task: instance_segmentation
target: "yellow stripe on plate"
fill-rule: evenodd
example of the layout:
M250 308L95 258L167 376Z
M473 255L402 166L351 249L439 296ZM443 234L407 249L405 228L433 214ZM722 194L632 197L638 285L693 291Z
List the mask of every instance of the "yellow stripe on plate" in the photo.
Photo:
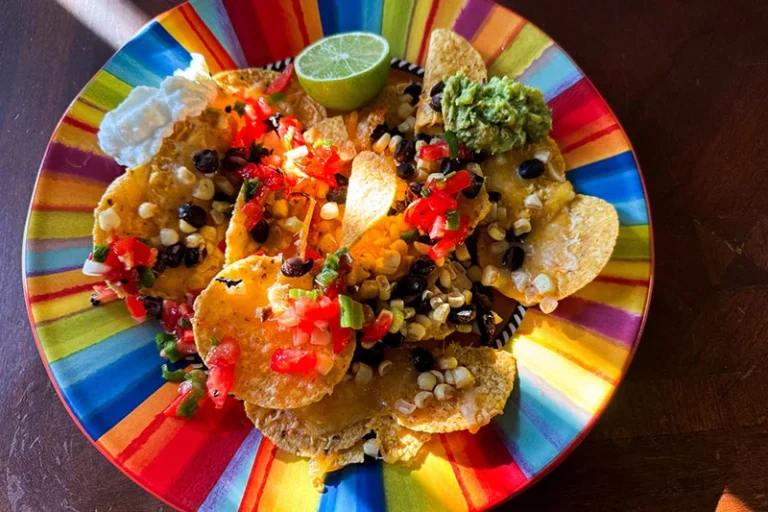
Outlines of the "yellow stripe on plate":
M92 212L74 213L66 212L44 211L32 211L29 220L29 237L37 239L68 238L91 237L93 226L93 216Z
M545 34L529 23L525 25L511 43L495 60L489 67L489 76L508 76L514 79L526 70L552 43L550 39Z
M643 285L634 285L594 281L577 292L573 296L617 308L639 315L643 313L647 297L647 287Z

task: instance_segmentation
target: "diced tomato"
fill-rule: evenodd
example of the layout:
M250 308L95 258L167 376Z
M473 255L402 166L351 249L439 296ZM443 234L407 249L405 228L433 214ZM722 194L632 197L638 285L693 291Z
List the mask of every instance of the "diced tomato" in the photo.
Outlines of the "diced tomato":
M327 345L331 343L332 339L332 335L327 329L323 329L315 328L312 332L310 341L312 345Z
M435 219L435 214L434 212L425 198L419 198L413 202L406 208L404 218L405 222L425 230L430 228Z
M307 247L305 251L305 255L307 258L311 258L315 261L321 260L323 256L319 253L308 247Z
M426 161L431 161L449 157L450 151L447 143L443 142L437 142L439 143L422 146L419 152L419 158Z
M303 132L303 128L301 124L295 116L285 116L280 119L277 130L281 140L285 140L285 138L290 129L293 128L293 135L291 141L291 146L294 147L304 145L305 141L302 134Z
M195 341L194 333L192 328L187 328L179 330L178 339L179 343L194 344Z
M234 383L235 367L231 366L213 366L209 368L206 384L208 395L211 399L217 409L222 408Z
M222 239L217 245L217 247L222 253L226 252L227 245L226 243L226 239Z
M457 193L471 185L472 179L468 171L464 170L460 170L445 181L445 185L441 192L452 195Z
M456 247L456 242L447 238L436 243L429 251L429 255L433 260L437 260L446 256L452 250Z
M443 238L446 233L446 227L447 221L446 216L442 214L438 214L435 218L434 225L433 223L432 227L429 232L429 237L434 240L438 240Z
M163 300L163 309L161 317L161 324L165 332L173 333L181 316L178 310L178 305L176 302L169 300Z
M184 356L197 354L197 348L193 340L193 343L177 341L176 345L176 349Z
M282 165L282 159L279 155L271 154L272 155L267 155L261 158L261 163L278 168Z
M209 366L230 366L235 364L240 354L240 350L239 345L236 339L230 336L224 336L219 342L219 344L214 346L210 349L206 358L206 364Z
M383 338L388 332L392 324L393 316L392 312L388 310L382 310L376 320L371 324L365 327L362 332L363 333L361 341L377 341Z
M450 210L453 210L457 208L457 200L441 190L433 190L429 196L425 199L431 210L439 214L443 214Z
M317 362L317 357L314 351L309 350L281 348L280 347L274 352L271 359L271 366L272 370L281 373L309 373L314 369Z
M324 296L315 301L308 297L301 297L294 300L293 307L296 315L312 323L319 320L326 320L338 316L340 311L338 300L331 300L328 296Z
M330 284L329 286L324 289L325 296L331 299L336 299L344 290L344 286L345 280L343 277L339 277Z
M341 328L339 319L333 319L330 323L330 327L333 351L336 354L340 353L345 349L348 344L353 332L352 328Z
M143 322L146 318L147 313L143 301L136 296L132 295L126 296L125 302L128 310L133 319L139 322Z
M157 250L149 247L134 236L119 239L112 243L111 251L116 255L118 260L122 263L124 269L129 270L136 266L153 266L157 256Z
M279 92L283 92L289 83L293 73L294 64L290 63L282 73L275 79L270 83L265 93L269 95Z

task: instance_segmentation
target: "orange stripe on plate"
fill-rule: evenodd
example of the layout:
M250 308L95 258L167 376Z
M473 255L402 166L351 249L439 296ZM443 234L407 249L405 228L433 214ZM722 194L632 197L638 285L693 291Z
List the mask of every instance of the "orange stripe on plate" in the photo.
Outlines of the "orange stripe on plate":
M621 130L616 130L606 134L598 139L587 143L578 147L563 155L566 161L567 169L574 169L628 151L630 147L626 138Z
M257 510L267 481L270 470L278 450L277 446L272 443L268 438L263 437L260 443L243 497L238 511L252 511Z
M518 15L507 9L498 6L494 6L477 32L472 42L473 46L477 49L487 64L491 64L516 36L525 25L526 21Z
M83 151L93 153L99 156L106 156L99 148L95 132L84 130L71 124L61 123L56 130L52 138L52 142L56 142L79 149Z

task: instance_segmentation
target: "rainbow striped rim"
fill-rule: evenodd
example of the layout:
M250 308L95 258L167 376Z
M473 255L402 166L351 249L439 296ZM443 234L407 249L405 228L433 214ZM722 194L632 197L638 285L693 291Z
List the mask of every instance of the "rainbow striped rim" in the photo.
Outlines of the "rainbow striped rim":
M61 399L82 431L109 460L146 490L181 510L472 510L489 508L524 490L558 464L583 439L615 391L637 347L646 316L652 284L653 248L650 215L642 178L629 141L607 104L571 59L539 29L516 14L485 0L287 0L281 3L252 0L194 0L157 17L118 52L75 99L54 132L40 170L27 221L23 261L27 309L41 357ZM91 248L92 211L107 185L123 170L99 150L95 137L101 118L138 85L154 85L190 61L190 52L203 53L213 72L285 60L325 34L354 30L379 32L389 40L394 58L423 64L430 30L449 26L472 42L485 59L493 75L508 75L542 90L554 112L553 136L563 150L576 191L605 198L618 209L621 224L619 240L610 263L597 280L566 301L550 316L530 308L508 346L519 360L519 379L504 415L475 435L464 433L435 436L417 467L370 464L354 466L330 476L325 494L315 493L307 477L307 462L279 450L250 425L240 405L231 400L223 415L207 411L188 423L159 415L175 393L175 386L163 383L153 339L156 325L135 325L119 303L91 309L87 299L96 280L82 275L79 267Z

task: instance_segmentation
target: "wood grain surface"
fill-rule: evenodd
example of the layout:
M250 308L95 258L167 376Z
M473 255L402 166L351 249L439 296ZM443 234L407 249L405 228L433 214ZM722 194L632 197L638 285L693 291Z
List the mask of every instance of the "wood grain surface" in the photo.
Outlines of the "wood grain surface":
M503 2L539 25L573 56L616 112L636 148L651 199L657 255L655 292L645 335L627 377L596 428L570 458L530 490L503 507L512 510L592 510L651 511L768 510L768 140L768 3L764 0L645 0L508 0ZM0 248L0 341L0 510L17 512L78 510L149 511L167 509L108 463L77 429L58 400L41 363L31 335L22 298L20 254L26 212L41 156L56 122L80 89L114 52L113 46L128 39L147 19L180 2L169 0L9 0L0 2L0 186L3 192Z

